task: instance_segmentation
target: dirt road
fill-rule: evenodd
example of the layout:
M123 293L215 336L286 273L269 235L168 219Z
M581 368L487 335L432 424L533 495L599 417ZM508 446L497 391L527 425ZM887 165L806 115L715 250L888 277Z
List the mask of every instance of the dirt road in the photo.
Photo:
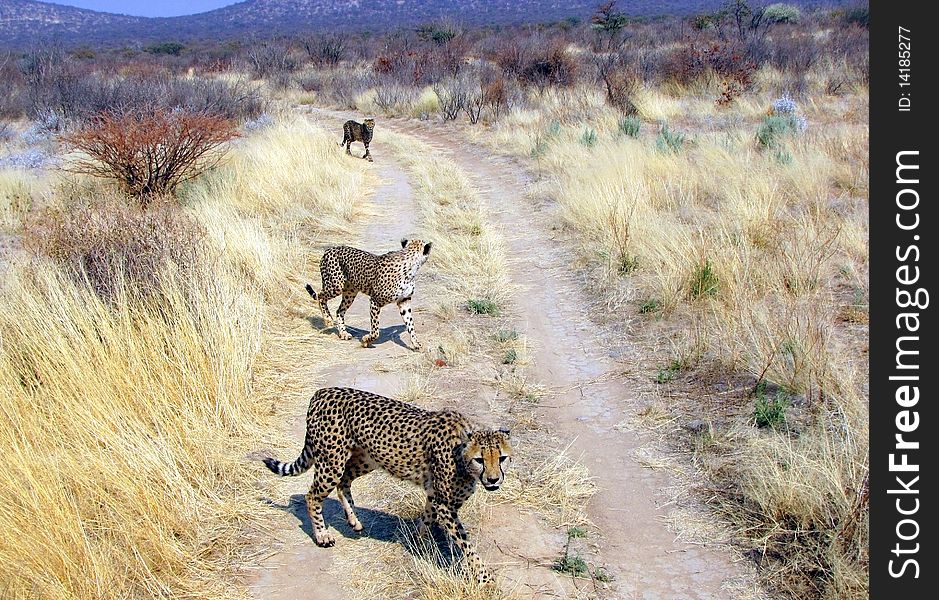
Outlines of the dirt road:
M634 455L642 443L637 435L619 425L631 418L631 410L642 391L632 379L623 376L632 366L630 340L609 338L592 320L590 290L576 277L562 243L552 241L550 206L537 206L525 193L529 178L521 165L450 136L445 128L435 128L419 122L390 120L380 123L372 149L383 185L375 194L375 204L385 213L371 220L360 237L371 248L391 248L414 229L414 202L407 174L381 146L381 127L423 140L464 170L490 210L489 218L500 224L510 251L510 277L518 291L509 309L532 347L529 373L551 392L537 407L539 421L560 440L571 443L571 453L587 466L602 489L585 508L599 532L599 554L614 580L603 597L655 599L739 597L727 584L746 576L744 566L734 563L729 551L682 542L664 523L665 510L657 505L663 497L656 492L673 483L668 474L642 467ZM328 552L313 546L301 497L310 483L302 477L295 484L294 503L285 510L283 524L284 549L268 559L251 589L258 598L337 598L345 583L328 571ZM360 386L379 393L392 394L400 383L394 373L376 373L376 363L409 351L394 341L403 329L396 313L390 309L382 313L382 342L372 351L353 353L345 366L322 373L324 385ZM361 297L353 306L347 321L360 329L367 321L367 302ZM339 132L341 123L352 114L317 110L314 116ZM301 441L303 406L298 405L289 435ZM514 544L525 546L524 527L512 533ZM542 589L544 596L562 597L561 589ZM543 543L536 533L532 535L531 544ZM531 554L543 554L545 550L534 548ZM359 338L361 330L351 330Z

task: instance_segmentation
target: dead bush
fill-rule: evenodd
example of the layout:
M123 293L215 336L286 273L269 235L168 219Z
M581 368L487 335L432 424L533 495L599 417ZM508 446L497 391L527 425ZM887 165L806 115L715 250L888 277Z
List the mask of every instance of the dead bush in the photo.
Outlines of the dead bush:
M504 77L500 75L491 79L491 80L483 83L482 88L482 100L484 105L488 110L494 120L498 120L501 116L508 108L508 94L507 85Z
M285 89L290 85L291 75L300 67L300 62L291 50L290 46L284 41L275 40L262 42L250 48L246 53L246 57L251 74L256 79L266 79L280 89Z
M330 34L322 34L303 38L300 42L310 61L317 66L334 67L340 63L346 54L346 44L345 39L342 35Z
M15 61L13 54L9 52L0 52L0 100L0 119L15 119L24 115L27 107L22 88L22 78Z
M76 130L63 136L66 146L81 153L68 166L73 172L114 180L127 193L138 198L144 207L155 196L173 193L179 184L195 177L218 163L222 156L225 143L238 136L235 122L227 118L203 112L194 112L158 110L149 114L136 112L100 114Z
M381 76L376 82L375 87L374 104L387 114L391 114L413 102L417 95L417 90L413 87L398 83L393 77L387 76Z
M111 197L65 209L58 208L41 211L28 221L24 234L24 246L36 254L50 258L63 267L76 282L86 281L102 299L110 300L123 291L141 298L153 298L161 294L161 275L166 267L188 272L196 267L204 254L203 245L206 234L203 226L171 203L156 203L146 210L131 205L121 198Z
M533 85L542 90L550 86L566 87L571 85L576 81L577 73L577 63L567 50L565 42L560 39L553 39L543 46L537 48L523 67L519 77L522 83Z
M439 81L433 85L433 91L437 95L442 116L446 120L455 120L467 105L470 95L470 83L464 78L450 78Z

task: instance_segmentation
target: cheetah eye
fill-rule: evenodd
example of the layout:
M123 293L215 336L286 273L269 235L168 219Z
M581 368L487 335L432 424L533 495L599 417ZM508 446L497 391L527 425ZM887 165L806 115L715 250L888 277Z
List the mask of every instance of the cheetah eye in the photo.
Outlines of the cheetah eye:
M505 461L507 457L507 455L501 455L499 458L499 462L501 463Z
M473 459L476 463L480 464L484 464L484 459L481 457L476 457Z

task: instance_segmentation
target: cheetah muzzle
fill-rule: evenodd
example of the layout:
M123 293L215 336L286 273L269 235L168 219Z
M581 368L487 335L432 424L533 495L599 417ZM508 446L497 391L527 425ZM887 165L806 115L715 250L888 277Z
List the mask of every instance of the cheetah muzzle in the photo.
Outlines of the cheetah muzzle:
M417 272L426 261L433 243L420 240L401 239L401 250L376 255L350 246L327 247L320 264L322 291L318 294L309 283L305 289L318 302L326 327L333 326L333 320L327 304L329 300L341 295L342 299L336 313L335 325L340 339L347 340L353 337L346 331L345 314L359 292L370 297L370 332L361 339L363 347L367 347L379 338L379 316L381 308L391 303L396 304L411 340L414 351L422 348L414 329L411 304Z
M364 391L348 388L325 388L317 391L310 401L304 445L297 460L287 463L268 457L261 458L269 470L281 476L297 476L314 467L314 480L306 499L317 545L331 547L336 539L328 529L322 514L323 501L335 488L349 524L357 532L364 528L355 513L350 484L356 479L378 468L399 478L422 486L428 498L417 527L424 533L435 523L446 531L463 553L465 564L480 582L492 581L492 577L468 542L466 531L458 516L458 511L473 492L478 481L490 492L501 487L512 453L508 430L480 429L459 413L451 411L432 411Z

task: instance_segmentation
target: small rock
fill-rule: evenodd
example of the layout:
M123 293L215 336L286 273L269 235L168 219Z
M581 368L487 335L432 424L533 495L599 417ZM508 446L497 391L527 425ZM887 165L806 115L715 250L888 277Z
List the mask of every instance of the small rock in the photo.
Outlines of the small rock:
M699 419L695 419L683 425L683 428L693 433L698 434L708 429L708 424L706 421Z

